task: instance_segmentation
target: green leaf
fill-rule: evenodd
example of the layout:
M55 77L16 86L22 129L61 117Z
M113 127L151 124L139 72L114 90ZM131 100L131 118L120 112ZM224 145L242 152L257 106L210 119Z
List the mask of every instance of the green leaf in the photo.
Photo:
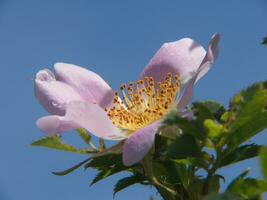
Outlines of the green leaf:
M183 186L186 190L187 189L189 185L191 180L190 181L191 175L186 165L182 164L178 164L180 165L176 165L176 170Z
M188 157L189 158L181 159L173 159L172 161L178 164L190 165L196 167L202 168L206 170L208 169L209 165L206 161L200 158Z
M221 167L225 166L248 159L255 157L259 155L259 151L260 151L261 147L260 145L252 144L247 144L249 145L244 145L239 147L235 149L231 152L227 154L222 154L222 158L218 161L218 166Z
M247 169L234 179L228 186L226 190L226 192L229 192L238 196L242 198L243 199L256 199L265 192L267 191L267 181L260 180L253 178L246 178L250 170L251 169Z
M248 169L247 169L240 174L234 179L232 181L228 186L227 189L228 191L230 187L231 188L234 187L232 186L239 182L240 179L244 179L248 174L250 171L249 167Z
M240 200L240 199L236 197L229 193L224 193L220 194L212 194L206 197L204 200Z
M187 192L188 190L188 195L190 200L198 200L202 199L202 189L204 184L204 180L202 179L193 179L195 180L191 180L191 182L189 186Z
M195 139L195 138L190 135L186 134L182 134L174 139L170 139L164 136L158 135L157 134L156 139L155 146L156 156L161 158L162 159L182 159L188 157L199 157L201 154L200 148L197 143Z
M100 171L92 181L91 184L92 185L100 181L101 180L106 178L112 175L122 171L129 171L133 172L140 166L137 164L130 167L125 166L122 161L122 155L120 154L108 154L106 155L105 155L97 157L93 157L90 162L89 162L83 167L86 169L90 167L99 171Z
M234 118L234 114L231 112L227 111L225 112L221 115L221 116L220 120L224 123L226 123L230 121L230 120Z
M190 136L192 135L183 134L183 135L177 137L168 147L166 152L166 156L169 158L175 159L189 157L196 157L200 156L201 152L197 142L194 137Z
M86 144L89 144L91 140L91 136L89 135L85 129L79 128L81 129L77 129L77 132L78 134L83 140Z
M221 117L222 114L226 111L223 105L220 104L216 102L212 101L206 101L202 102L197 102L193 104L194 108L198 110L198 113L201 108L203 112L205 110L206 115L206 118L211 118L215 119L219 121Z
M92 160L88 163L85 165L85 169L89 168L90 167L99 170L103 170L111 168L111 166L118 165L122 164L122 155L120 154L109 154L101 156L92 158Z
M253 85L234 96L230 103L230 112L234 113L235 119L231 119L228 123L229 134L226 142L228 143L229 149L233 149L257 134L267 128L267 114L266 110L267 100L267 81L263 81Z
M262 172L266 180L267 180L267 147L263 147L261 150L260 155L260 161Z
M218 118L219 116L219 119L221 114L225 112L225 109L223 105L217 102L213 101L205 101L201 103L203 104L203 105L210 110L210 112L214 114L214 115L219 115Z
M125 177L125 178L119 180L116 184L114 188L114 195L113 193L114 197L116 193L128 187L137 183L141 183L147 179L142 175L138 174L136 174L129 177Z
M166 200L164 199L171 200L177 200L177 198L172 194L165 189L161 187L157 186L154 187L156 188L158 193L161 195L162 199L163 199ZM179 200L182 198L178 198Z
M115 165L110 168L106 169L105 169L99 172L93 180L92 179L91 185L92 185L100 181L101 180L106 178L117 173L128 169L128 168L123 165Z
M177 191L181 191L181 179L178 173L178 171L175 163L168 161L160 162L162 161L153 161L152 166L153 170L153 174L157 179L158 181L164 185L167 184L168 187L174 189L176 188ZM164 192L163 190L160 192ZM163 189L165 190L164 187ZM166 190L165 192L167 192Z
M90 153L91 149L78 149L70 145L62 143L61 138L60 136L56 135L52 136L45 137L33 142L31 145L32 146L38 146L53 149L63 151L80 154L86 154Z
M241 181L239 180L244 180L244 179L248 174L250 172L250 168L249 168L245 170L235 178L231 181L226 190L231 190L229 189L235 187L233 186L239 183Z
M206 127L207 131L208 137L212 139L215 138L217 138L221 136L224 130L224 127L220 124L219 124L213 120L209 119L206 119L204 122L204 126Z
M204 138L204 133L199 126L199 124L197 123L193 123L195 122L186 118L182 118L179 114L178 112L171 112L165 119L163 122L163 127L175 126L180 128L178 129L177 127L177 132L175 136L179 135L181 132L182 131L183 133L191 135L196 138L200 140L203 140ZM169 135L168 133L162 134L165 135Z
M220 182L221 176L219 175L215 175L211 177L209 181L209 193L218 193L220 188Z
M231 186L227 188L227 191L239 196L242 198L247 199L252 199L256 198L261 195L265 192L267 191L267 182L265 181L252 178L248 178L244 179L243 178L239 178L234 184L231 184Z
M51 172L55 175L60 176L64 176L72 172L80 167L91 159L92 158L89 158L85 159L85 160L81 162L66 170L57 172Z

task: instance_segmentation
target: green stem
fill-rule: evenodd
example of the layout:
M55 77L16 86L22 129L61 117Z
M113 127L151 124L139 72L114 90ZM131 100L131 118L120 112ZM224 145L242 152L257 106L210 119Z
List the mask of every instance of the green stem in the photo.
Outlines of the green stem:
M211 179L216 170L214 167L212 168L208 171L208 173L207 177L203 186L203 192L202 190L203 195L207 195L209 192L210 179Z
M156 188L158 192L164 200L176 200L176 197L165 190L158 186L155 186L155 188Z
M208 170L208 174L205 182L204 183L202 193L203 195L207 195L209 192L210 180L216 171L218 167L218 163L220 162L220 158L222 151L222 147L218 147L216 150L216 159L213 163L213 164L212 168Z

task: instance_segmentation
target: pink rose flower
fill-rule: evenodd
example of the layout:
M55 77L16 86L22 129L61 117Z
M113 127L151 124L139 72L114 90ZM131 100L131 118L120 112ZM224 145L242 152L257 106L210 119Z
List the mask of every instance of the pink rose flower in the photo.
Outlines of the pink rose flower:
M123 154L123 163L127 166L137 163L147 154L154 142L155 135L162 119L174 108L182 111L185 106L189 104L192 98L194 84L203 76L205 75L217 58L218 52L219 34L215 34L211 39L207 52L201 45L191 39L185 38L174 42L166 43L161 47L141 73L140 80L135 83L124 84L121 86L122 100L118 93L113 91L107 83L97 74L84 68L69 64L59 63L55 64L55 74L47 69L42 70L37 73L35 81L35 93L36 97L43 106L51 115L40 118L37 122L37 126L43 131L48 134L53 134L73 130L79 128L83 128L98 137L109 140L124 140L122 152Z

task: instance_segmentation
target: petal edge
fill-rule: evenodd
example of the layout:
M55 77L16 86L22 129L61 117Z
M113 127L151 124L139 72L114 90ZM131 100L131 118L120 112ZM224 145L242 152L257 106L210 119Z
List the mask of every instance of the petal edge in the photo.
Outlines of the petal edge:
M160 124L159 122L154 122L154 123L147 126L137 131L126 140L123 146L123 162L125 166L130 166L142 160L149 151L153 145L156 132Z

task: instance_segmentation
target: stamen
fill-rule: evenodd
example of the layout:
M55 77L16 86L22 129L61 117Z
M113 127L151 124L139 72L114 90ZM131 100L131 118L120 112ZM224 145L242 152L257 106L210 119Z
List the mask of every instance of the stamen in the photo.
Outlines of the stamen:
M131 131L135 131L160 119L168 113L172 107L180 90L180 83L179 76L168 73L165 78L163 82L158 82L156 85L152 77L145 77L144 79L136 81L136 83L130 82L127 87L126 84L122 84L120 88L122 95L122 100L120 100L117 92L115 92L113 101L114 107L105 110L108 116L114 125L125 130Z

